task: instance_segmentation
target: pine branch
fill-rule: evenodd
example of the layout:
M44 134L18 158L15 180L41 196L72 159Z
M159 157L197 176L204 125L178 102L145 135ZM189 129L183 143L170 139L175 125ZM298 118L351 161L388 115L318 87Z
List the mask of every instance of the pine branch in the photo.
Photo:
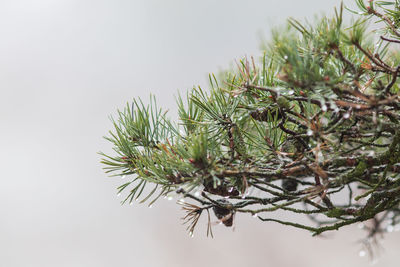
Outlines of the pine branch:
M113 119L114 130L105 138L113 144L114 156L101 153L106 172L132 178L118 187L118 192L130 191L123 202L131 202L146 192L143 202L157 195L153 202L161 196L176 194L199 204L183 204L188 232L193 233L203 211L207 211L207 233L212 236L210 208L221 224L229 227L233 225L235 216L249 214L265 222L271 221L310 231L315 235L369 220L377 222L369 232L372 236L383 231L383 227L400 224L400 108L398 79L400 68L400 57L396 48L387 48L398 43L398 5L381 2L355 0L362 14L350 27L343 25L343 4L333 18L322 18L314 24L304 24L291 18L288 31L275 31L271 43L267 46L259 64L253 58L239 60L236 70L224 72L219 79L210 74L210 91L195 87L184 96L177 97L179 122L175 123L167 118L167 113L158 108L153 97L147 106L140 100L135 100ZM388 42L377 49L368 33L367 22L381 19L387 24L379 42ZM316 226L264 217L278 210L309 217ZM146 189L149 184L154 185L150 191ZM382 213L394 215L380 217Z

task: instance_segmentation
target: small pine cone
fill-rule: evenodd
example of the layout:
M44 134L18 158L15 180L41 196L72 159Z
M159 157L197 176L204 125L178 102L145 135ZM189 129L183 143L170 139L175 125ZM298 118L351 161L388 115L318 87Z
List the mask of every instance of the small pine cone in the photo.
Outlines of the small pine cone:
M212 194L221 196L226 197L233 196L237 196L239 195L239 191L234 187L235 186L229 185L225 182L214 188L214 186L212 182L210 181L206 182L206 181L203 183L204 187L204 191L205 191Z
M232 210L222 206L232 205L231 204L231 203L225 199L220 199L216 201L222 205L220 206L215 205L213 208L214 213L215 215L225 226L230 227L233 225L233 214Z
M282 188L287 191L295 191L297 190L298 182L296 180L292 179L283 179L282 182Z
M268 109L262 109L260 108L256 110L250 112L250 116L254 119L260 121L267 121L268 119Z
M263 121L268 122L269 120L269 113L272 118L275 118L276 114L276 112L278 112L277 117L278 120L282 118L282 114L276 108L274 109L263 108L259 108L255 110L250 112L250 116L254 119L258 121Z

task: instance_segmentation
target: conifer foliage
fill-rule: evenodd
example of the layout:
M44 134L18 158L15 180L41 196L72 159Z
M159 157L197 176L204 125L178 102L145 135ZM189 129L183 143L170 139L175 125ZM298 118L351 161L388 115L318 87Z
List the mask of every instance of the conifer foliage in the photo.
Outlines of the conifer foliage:
M112 143L115 153L111 155L102 154L106 172L127 177L118 189L126 195L124 203L137 200L151 204L160 197L178 196L184 212L183 219L192 235L201 215L208 217L207 233L212 235L211 221L219 221L228 227L233 225L235 216L252 215L265 222L274 222L307 230L316 235L348 225L367 221L369 238L400 224L400 108L398 79L400 68L400 5L399 1L370 1L356 0L358 10L354 11L356 19L348 25L344 25L342 14L344 10L343 5L335 11L331 18L324 17L311 24L303 24L292 18L284 30L275 31L260 60L241 59L234 71L227 71L219 79L210 74L210 89L192 88L185 97L177 96L179 121L171 121L152 97L148 105L137 99L126 106L113 121L114 128L106 138ZM274 212L279 210L294 213L293 221L280 220ZM311 219L309 224L304 224L297 216L305 216ZM368 24L378 22L379 30L370 30Z

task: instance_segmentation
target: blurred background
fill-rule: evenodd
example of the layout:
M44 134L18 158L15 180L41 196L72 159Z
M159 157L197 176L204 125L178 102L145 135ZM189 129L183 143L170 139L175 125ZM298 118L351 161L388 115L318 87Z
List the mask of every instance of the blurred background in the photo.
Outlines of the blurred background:
M147 101L150 93L155 94L161 106L169 109L172 116L176 115L175 95L197 85L207 88L207 75L228 67L243 56L259 57L261 40L268 39L271 27L283 24L288 16L312 19L315 14L331 13L340 0L262 0L237 1L233 0L210 1L168 0L0 0L0 149L0 267L15 267L79 266L86 267L131 266L290 266L304 267L367 266L372 262L366 257L358 257L362 247L358 241L366 234L355 226L347 227L338 232L312 238L308 232L271 223L263 223L249 216L237 215L235 232L222 226L214 226L214 239L206 238L206 224L199 223L194 238L190 238L180 220L183 214L176 202L161 199L150 209L145 205L120 205L123 196L118 197L116 187L122 182L120 178L110 178L103 172L98 151L111 152L111 145L102 138L113 127L108 117L134 98L140 97ZM377 266L398 266L399 233L394 232L385 236Z

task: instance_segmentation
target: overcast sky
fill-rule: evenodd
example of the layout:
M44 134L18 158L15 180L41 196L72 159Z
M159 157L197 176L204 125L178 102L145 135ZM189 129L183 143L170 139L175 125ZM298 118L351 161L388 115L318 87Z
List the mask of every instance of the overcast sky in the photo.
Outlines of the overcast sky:
M117 178L110 178L103 172L98 151L110 151L112 146L102 138L112 127L108 117L135 97L147 99L150 93L155 94L161 105L175 112L174 95L178 90L184 91L195 85L207 86L206 79L209 72L217 72L243 56L260 56L260 40L268 37L271 26L282 25L288 16L312 18L314 14L331 13L338 0L262 0L233 1L135 0L0 0L0 149L1 178L0 183L0 267L36 267L72 266L92 267L125 266L288 266L307 267L366 266L369 259L357 257L361 246L356 242L364 233L356 227L349 227L323 238L313 238L306 232L270 223L262 223L250 217L238 215L235 231L219 226L214 227L215 239L205 238L205 224L196 229L195 238L190 238L181 224L182 213L174 201L160 200L151 210L144 205L121 206L115 190L122 181ZM386 250L377 266L393 266L392 261L397 263L399 234L395 233L387 237L384 246Z

